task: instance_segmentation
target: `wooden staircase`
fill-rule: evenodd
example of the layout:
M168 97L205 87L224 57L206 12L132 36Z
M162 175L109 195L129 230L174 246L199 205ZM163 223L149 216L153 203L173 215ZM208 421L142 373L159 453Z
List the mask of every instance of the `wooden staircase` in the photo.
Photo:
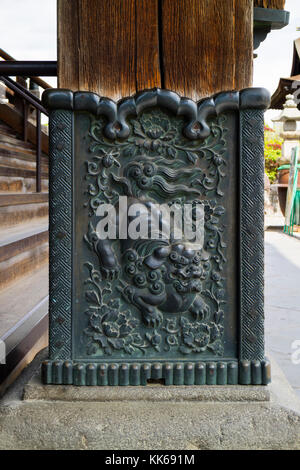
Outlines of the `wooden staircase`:
M0 192L25 193L35 191L35 176L36 158L34 146L28 142L23 142L16 132L9 128L9 125L0 122ZM42 157L42 191L48 192L48 157L44 154Z
M0 104L0 338L6 345L6 365L0 365L0 395L5 390L18 374L32 359L40 349L47 346L48 272L48 155L43 151L41 158L41 193L34 192L36 187L36 156L34 143L23 142L21 134L22 123L18 111L10 104ZM34 124L29 122L28 137L34 142L35 133ZM47 150L48 140L45 133L42 137L42 150Z

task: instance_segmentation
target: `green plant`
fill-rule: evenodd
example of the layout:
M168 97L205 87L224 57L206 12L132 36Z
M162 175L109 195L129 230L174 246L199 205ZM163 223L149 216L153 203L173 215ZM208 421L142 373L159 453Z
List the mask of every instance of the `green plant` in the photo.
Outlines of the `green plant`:
M264 126L265 134L265 146L264 150L265 166L265 171L269 178L271 183L275 181L277 174L277 169L279 166L279 160L281 156L282 152L282 146L283 140L277 135L275 131L266 125Z

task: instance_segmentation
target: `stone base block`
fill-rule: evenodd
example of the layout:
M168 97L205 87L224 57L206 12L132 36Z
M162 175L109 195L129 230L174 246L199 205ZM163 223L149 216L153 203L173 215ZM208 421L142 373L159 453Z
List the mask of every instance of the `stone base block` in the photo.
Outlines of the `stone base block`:
M85 387L42 385L38 374L26 384L17 385L3 399L0 408L0 449L102 449L106 450L137 449L187 450L220 449L300 449L300 403L276 364L272 362L273 374L273 383L268 386L191 386L165 387L155 384L144 387Z

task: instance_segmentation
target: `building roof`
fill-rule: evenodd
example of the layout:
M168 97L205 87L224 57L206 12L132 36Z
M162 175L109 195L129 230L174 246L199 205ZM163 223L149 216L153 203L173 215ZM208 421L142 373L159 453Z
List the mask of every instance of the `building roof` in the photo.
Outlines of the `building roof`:
M293 65L292 63L291 77L292 76L300 75L300 38L299 38L294 41Z
M293 64L292 62L291 76L286 78L280 78L278 86L271 98L271 103L270 107L273 109L283 109L283 106L286 100L286 95L295 93L300 84L300 37L294 41ZM300 108L299 104L297 108ZM298 84L294 82L299 82Z

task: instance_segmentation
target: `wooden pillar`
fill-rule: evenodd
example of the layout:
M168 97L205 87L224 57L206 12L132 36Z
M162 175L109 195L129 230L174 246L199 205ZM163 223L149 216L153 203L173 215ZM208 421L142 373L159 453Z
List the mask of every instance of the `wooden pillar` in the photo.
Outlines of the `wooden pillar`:
M89 90L116 100L146 88L161 87L171 89L185 96L198 100L205 96L224 90L240 89L250 86L252 82L253 30L253 0L58 0L58 69L59 87L75 90Z

